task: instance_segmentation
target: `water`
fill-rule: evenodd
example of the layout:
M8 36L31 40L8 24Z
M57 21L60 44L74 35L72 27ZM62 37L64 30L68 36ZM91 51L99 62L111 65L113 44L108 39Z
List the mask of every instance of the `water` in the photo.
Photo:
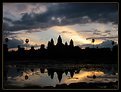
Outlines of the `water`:
M6 74L7 80L4 82L8 85L13 85L21 87L29 86L31 85L43 87L48 86L52 86L54 87L58 84L65 84L69 85L71 83L76 83L80 82L93 83L91 82L98 83L113 82L118 81L118 77L117 66L113 64L78 64L47 64L43 63L40 64L36 63L32 64L34 63L28 64L19 64L21 63L12 64L8 63L10 64L6 64L6 68L5 68L7 75ZM91 77L94 75L96 75L96 78Z

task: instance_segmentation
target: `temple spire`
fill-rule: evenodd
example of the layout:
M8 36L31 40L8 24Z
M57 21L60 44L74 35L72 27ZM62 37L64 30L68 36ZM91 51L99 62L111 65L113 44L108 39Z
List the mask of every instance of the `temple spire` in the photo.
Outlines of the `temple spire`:
M70 46L73 47L74 47L74 44L72 38L70 41Z
M57 46L61 46L62 44L62 39L60 35L59 36L57 42Z

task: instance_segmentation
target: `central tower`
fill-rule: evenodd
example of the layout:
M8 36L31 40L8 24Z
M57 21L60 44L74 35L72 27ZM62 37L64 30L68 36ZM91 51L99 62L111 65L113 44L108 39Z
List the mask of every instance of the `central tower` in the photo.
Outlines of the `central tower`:
M60 35L59 36L57 42L57 46L61 46L62 44L62 39Z

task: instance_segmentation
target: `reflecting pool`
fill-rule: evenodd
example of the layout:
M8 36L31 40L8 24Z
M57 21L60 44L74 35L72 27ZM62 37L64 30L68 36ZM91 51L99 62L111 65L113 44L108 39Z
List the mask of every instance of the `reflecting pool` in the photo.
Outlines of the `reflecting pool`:
M5 80L4 81L5 84L10 85L22 87L34 85L35 86L45 87L48 86L52 86L54 87L59 84L66 84L68 85L72 83L84 82L89 83L101 83L114 82L118 81L118 77L117 66L114 64L79 64L7 64L4 70L6 74L4 76Z

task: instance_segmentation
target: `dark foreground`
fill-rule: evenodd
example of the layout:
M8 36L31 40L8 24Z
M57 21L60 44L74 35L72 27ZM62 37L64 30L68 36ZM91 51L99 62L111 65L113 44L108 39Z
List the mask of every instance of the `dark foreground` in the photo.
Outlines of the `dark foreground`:
M50 86L42 87L34 85L30 85L29 87L29 85L25 87L21 87L9 85L5 84L4 87L4 89L61 89L59 90L64 89L81 89L79 90L84 89L118 89L118 81L114 82L104 83L88 83L82 82L78 83L74 83L68 84L70 85L64 84L56 85L56 87Z

